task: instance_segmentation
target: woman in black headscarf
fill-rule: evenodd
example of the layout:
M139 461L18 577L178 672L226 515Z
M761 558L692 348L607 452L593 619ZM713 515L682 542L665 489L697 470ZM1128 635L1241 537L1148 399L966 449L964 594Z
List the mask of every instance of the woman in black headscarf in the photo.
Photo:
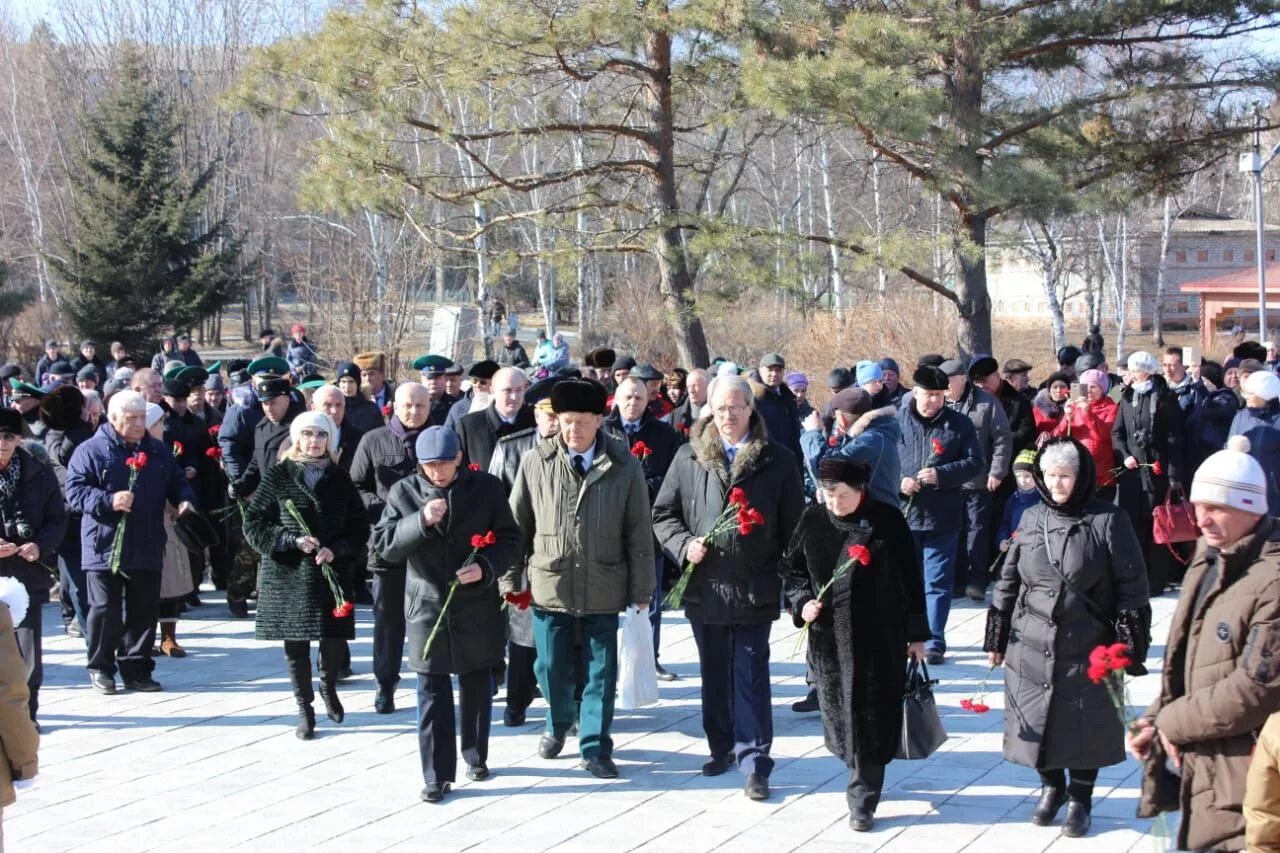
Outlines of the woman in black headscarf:
M808 623L808 657L821 710L826 746L851 769L847 793L851 828L862 833L871 829L884 778L885 765L894 758L900 734L907 657L923 659L930 632L925 613L923 573L909 528L898 507L871 499L868 489L870 474L867 465L842 458L826 457L818 465L819 486L826 505L811 505L802 516L783 561L787 597L798 624ZM834 576L836 580L819 600L819 593Z
M1081 837L1089 829L1092 791L1098 769L1124 761L1124 730L1106 687L1089 679L1090 653L1099 645L1127 644L1130 674L1141 674L1149 640L1150 614L1145 567L1132 524L1122 510L1097 498L1093 456L1074 438L1057 438L1041 447L1032 471L1043 502L1025 510L1000 573L989 610L983 648L993 665L1004 664L1006 706L1004 734L1004 758L1039 771L1044 789L1031 821L1036 825L1049 825L1069 799L1063 835Z

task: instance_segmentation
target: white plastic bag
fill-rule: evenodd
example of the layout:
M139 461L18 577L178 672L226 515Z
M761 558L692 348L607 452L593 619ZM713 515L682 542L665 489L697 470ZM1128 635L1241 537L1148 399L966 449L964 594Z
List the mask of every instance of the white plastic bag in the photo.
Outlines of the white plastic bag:
M616 706L627 711L659 703L656 673L656 662L652 645L652 632L647 610L630 606L624 611L619 638L617 699Z

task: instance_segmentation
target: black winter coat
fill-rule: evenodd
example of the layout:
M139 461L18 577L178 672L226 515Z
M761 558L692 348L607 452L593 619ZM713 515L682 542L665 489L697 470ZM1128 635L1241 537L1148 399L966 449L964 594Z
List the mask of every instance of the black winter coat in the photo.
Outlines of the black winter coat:
M1190 481L1182 473L1185 460L1182 413L1162 376L1152 376L1153 388L1148 394L1136 395L1131 386L1123 389L1112 433L1113 444L1117 466L1122 468L1125 457L1133 456L1141 466L1160 461L1162 471L1157 475L1151 467L1140 467L1135 470L1124 469L1117 479L1117 502L1129 515L1134 524L1150 527L1152 510L1164 501L1172 478L1188 488Z
M1093 498L1096 480L1091 455L1073 439L1061 439L1046 444L1074 443L1082 461L1076 489L1066 506L1051 505L1040 471L1041 448L1034 471L1043 502L1026 510L1002 567L990 608L984 650L1006 653L1004 755L1007 760L1036 769L1105 767L1124 761L1124 731L1106 688L1087 678L1090 651L1100 645L1123 641L1129 645L1135 673L1146 673L1142 665L1149 642L1150 611L1145 565L1133 527L1126 515L1112 504Z
M853 563L847 573L833 584L823 597L823 609L808 631L808 658L819 700L827 748L851 767L857 761L886 764L894 758L901 732L907 643L925 641L931 636L925 613L923 572L911 532L897 507L865 498L857 511L846 517L833 517L824 506L806 508L785 555L786 594L792 613L799 614L847 558L848 547L862 544L872 554L869 566Z
M762 512L766 523L743 538L735 528L708 543L708 555L694 570L683 600L687 616L712 625L740 625L770 623L779 616L782 583L781 557L804 508L804 497L799 467L787 449L768 439L759 412L752 412L747 440L730 466L719 434L711 420L698 421L692 431L691 441L679 448L653 506L653 531L665 556L683 567L689 541L706 533L726 506L730 488L742 487L750 506Z
M682 443L675 429L647 411L642 416L639 429L633 437L626 433L620 413L616 408L604 421L604 429L627 443L632 455L640 459L649 493L650 503L655 500L677 450ZM649 450L649 454L637 454L634 448L641 441Z
M1012 453L1014 458L1023 450L1030 448L1034 445L1037 432L1032 407L1030 401L1003 379L995 395L1002 405L1009 423L1012 440ZM1005 481L1012 481L1014 477L1008 476Z
M417 672L435 674L462 674L499 665L503 661L506 638L505 622L495 580L517 565L523 537L513 518L501 482L487 473L471 471L463 467L452 485L441 490L419 474L402 480L391 489L381 518L373 532L372 544L389 563L406 565L405 615L409 665ZM428 636L441 617L450 586L472 551L471 537L493 531L498 541L478 551L475 561L483 570L482 580L457 587L427 658L422 657ZM427 527L421 513L427 502L438 497L448 500L448 509L441 523Z
M365 434L361 439L350 467L350 476L362 499L367 520L371 528L380 520L388 494L394 485L414 473L416 466L416 457L411 448L414 442L398 435L390 424ZM368 569L379 572L389 566L378 556L377 548L369 547L368 552ZM409 439L415 438L421 430L412 430L407 433ZM393 415L394 429L403 429L398 420Z
M355 396L345 398L344 424L348 424L362 435L385 425L385 419L379 406L373 401L359 393Z
M904 513L912 531L944 533L958 531L960 527L962 495L961 486L986 469L986 464L972 421L958 411L945 407L934 417L926 421L918 416L913 399L907 399L897 412L901 435L899 439L900 467L904 477L912 476L926 467L935 468L938 480L937 485L923 485L913 497L902 496ZM942 455L932 454L934 440L941 442Z
M93 436L95 430L87 421L79 420L66 432L48 429L44 436L45 447L57 479L59 494L65 494L67 467L75 448ZM81 514L67 505L67 522L58 553L63 554L74 553L79 557ZM52 565L51 560L42 560Z
M291 421L306 409L300 400L292 399L284 417L279 423L275 423L265 416L254 426L253 437L253 450L247 466L242 475L235 485L237 496L246 497L257 489L264 472L279 462L281 448L289 439Z
M789 451L799 474L803 465L803 456L800 444L800 421L797 404L793 392L784 384L775 389L770 389L765 386L753 384L756 411L766 427L767 438Z
M1186 476L1192 480L1196 471L1208 456L1224 448L1234 419L1240 408L1240 400L1230 388L1220 388L1208 394L1201 403L1190 412L1186 421Z
M477 464L480 471L488 471L491 458L498 440L505 436L535 426L532 408L526 405L520 408L513 423L509 424L503 421L492 404L484 410L467 414L459 419L457 430L462 448L464 465Z
M19 446L14 451L20 470L16 491L11 504L0 500L0 536L19 545L34 542L39 550L39 561L51 566L57 566L57 554L63 542L68 522L67 508L54 469ZM49 570L15 555L0 560L0 575L14 577L22 583L32 597L32 607L40 606L36 595L44 594L46 600L53 578Z
M345 472L331 463L312 490L304 484L301 463L286 460L268 468L245 511L244 534L249 543L261 556L255 638L261 640L317 640L327 638L354 639L354 614L339 618L332 615L337 602L314 557L297 549L295 539L306 534L285 508L285 499L291 499L315 537L335 554L333 565L347 600L353 600L353 580L357 567L355 562L369 534L359 495Z

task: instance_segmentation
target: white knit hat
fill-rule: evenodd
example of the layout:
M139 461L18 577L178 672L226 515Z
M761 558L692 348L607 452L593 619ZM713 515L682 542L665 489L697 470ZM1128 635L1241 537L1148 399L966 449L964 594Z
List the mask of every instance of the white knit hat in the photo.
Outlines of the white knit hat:
M297 415L290 424L290 442L296 445L300 439L302 430L308 428L324 432L332 440L336 441L338 430L331 419L324 413L313 411L305 411Z
M1153 374L1159 372L1159 366L1155 358L1151 353L1144 351L1138 351L1128 355L1127 366L1128 371L1133 372L1140 372L1148 374Z
M1232 436L1227 443L1227 449L1214 453L1205 460L1196 471L1191 488L1190 499L1193 503L1201 502L1232 507L1249 513L1262 515L1268 512L1267 489L1265 475L1259 462L1249 455L1250 443L1246 436Z
M165 413L163 407L153 403L147 403L144 423L148 430L164 417Z
M1243 390L1247 394L1256 396L1264 400L1271 400L1280 398L1280 377L1266 368L1252 373L1248 376L1243 386Z

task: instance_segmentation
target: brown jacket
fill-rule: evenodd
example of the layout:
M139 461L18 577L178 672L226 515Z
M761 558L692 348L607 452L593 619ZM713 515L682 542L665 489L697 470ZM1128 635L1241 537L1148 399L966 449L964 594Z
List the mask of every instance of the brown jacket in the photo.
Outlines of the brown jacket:
M1175 787L1156 753L1146 760L1139 817L1180 809L1184 818L1178 831L1177 849L1239 850L1245 847L1245 820L1242 812L1246 777L1256 735L1271 713L1280 708L1280 523L1265 516L1255 529L1216 559L1217 575L1201 594L1200 588L1211 561L1202 540L1187 571L1166 646L1161 694L1144 715L1182 752L1181 778Z
M26 670L17 645L14 625L8 604L0 602L0 751L4 752L0 764L0 808L11 805L17 801L13 781L32 779L38 772L37 754L39 737L30 716Z
M1244 805L1247 847L1248 851L1264 851L1268 853L1280 853L1280 714L1273 714L1264 726L1258 741L1248 772Z

